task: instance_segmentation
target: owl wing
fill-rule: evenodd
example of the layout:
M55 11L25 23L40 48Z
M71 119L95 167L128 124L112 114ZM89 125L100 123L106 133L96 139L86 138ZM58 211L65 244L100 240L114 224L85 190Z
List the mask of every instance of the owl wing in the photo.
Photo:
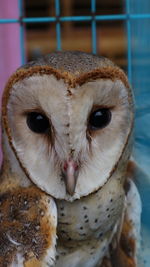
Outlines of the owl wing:
M102 263L101 267L115 267L117 266L122 267L134 267L138 266L141 267L145 266L137 262L139 257L140 250L141 236L141 216L142 206L140 194L136 184L139 177L137 177L138 170L136 164L133 162L129 161L127 172L127 177L125 185L126 197L126 206L124 216L121 227L121 231L119 235L119 243L118 240L118 236L113 238L112 244L110 246L110 253L109 257L105 257Z
M1 243L0 250L0 266L23 267L33 267L51 266L54 264L55 258L56 233L57 219L57 212L55 203L53 199L49 196L48 196L40 190L33 186L28 188L17 188L0 193L0 243Z
M142 206L141 232L141 245L138 251L138 261L137 266L140 267L149 267L150 257L149 251L150 245L150 226L149 228L150 222L150 215L149 217L150 211L150 206L149 202L150 194L150 179L148 175L144 172L144 170L139 167L139 165L134 162L132 162L132 168L133 178L141 198Z

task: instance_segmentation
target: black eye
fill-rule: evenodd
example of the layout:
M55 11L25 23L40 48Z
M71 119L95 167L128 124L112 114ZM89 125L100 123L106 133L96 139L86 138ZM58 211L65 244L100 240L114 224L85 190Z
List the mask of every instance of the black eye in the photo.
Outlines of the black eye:
M48 118L42 114L37 112L32 112L27 114L27 124L30 129L31 130L36 133L46 133L49 129L50 127Z
M102 128L106 127L109 123L111 119L111 111L109 109L105 108L100 108L102 109L98 109L91 114L90 116L89 123L89 127L93 130L101 129Z

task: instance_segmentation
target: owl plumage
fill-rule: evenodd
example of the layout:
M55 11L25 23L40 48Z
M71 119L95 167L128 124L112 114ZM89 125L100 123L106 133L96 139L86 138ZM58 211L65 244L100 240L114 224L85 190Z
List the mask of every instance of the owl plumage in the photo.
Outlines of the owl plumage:
M9 245L14 247L12 260L6 266L12 264L21 250L22 266L27 266L25 261L38 261L41 266L70 266L81 267L104 266L107 260L113 265L112 254L119 246L124 227L129 228L127 236L135 243L132 253L128 253L127 260L131 260L133 264L128 266L136 266L136 247L134 219L130 212L130 200L134 195L138 203L138 219L140 215L140 202L136 188L127 176L127 167L131 153L133 121L134 116L132 94L127 78L123 71L107 59L82 52L56 52L21 67L12 75L7 84L3 95L2 108L3 146L4 157L2 169L0 190L3 201L3 212L6 216L6 226L3 231L8 238L10 236ZM37 223L40 227L37 232L33 230L33 235L37 236L35 247L41 246L41 250L36 251L31 239L26 243L21 236L26 222L31 223L37 216ZM14 234L8 222L9 218L8 214L11 209L11 200L13 196L19 204L13 215L19 225ZM23 205L24 195L28 197L26 201L30 203L27 211ZM8 251L2 251L0 257L5 258ZM56 250L56 258L54 264L56 236L58 236ZM43 210L43 218L40 217L40 210ZM127 227L129 221L133 223L131 227ZM34 198L39 197L37 205ZM20 232L20 239L16 236ZM128 184L128 190L126 190L126 184ZM6 200L5 195L10 197Z

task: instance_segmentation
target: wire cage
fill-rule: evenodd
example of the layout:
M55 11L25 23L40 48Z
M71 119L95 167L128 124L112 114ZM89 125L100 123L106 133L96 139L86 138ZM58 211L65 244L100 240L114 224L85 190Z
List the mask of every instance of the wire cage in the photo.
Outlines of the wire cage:
M98 40L101 44L101 37L98 36L98 25L104 22L110 22L123 23L125 31L127 67L125 69L127 72L129 80L134 90L135 95L136 111L135 136L134 156L148 177L140 186L141 194L144 204L142 220L145 227L143 233L145 239L147 251L145 249L144 260L144 266L149 267L148 251L150 248L150 236L149 231L150 219L148 215L150 211L149 199L150 187L150 130L149 132L150 124L149 125L150 117L150 58L150 36L149 32L150 24L150 1L148 0L140 1L142 0L122 0L123 6L123 12L110 14L105 13L105 14L98 13L97 8L98 4L102 1L96 0L88 0L90 8L88 14L79 13L74 15L71 14L63 15L61 11L62 9L62 0L53 0L53 5L54 15L37 17L33 16L24 16L24 5L26 1L18 0L18 16L14 18L9 18L11 17L4 18L2 13L0 13L0 26L8 24L15 24L19 25L19 51L22 65L26 62L25 37L26 37L25 28L31 24L42 24L50 23L55 30L56 44L55 50L62 50L62 34L64 30L63 23L69 24L70 22L81 24L87 22L90 28L91 34L90 43L91 41L91 52L95 54L102 52L98 50ZM111 42L108 47L111 51ZM69 5L70 0L65 3ZM11 0L7 0L10 5ZM84 4L86 1L82 1Z
M56 50L61 50L61 26L62 22L71 22L69 21L83 22L87 21L91 23L91 35L92 51L95 55L97 52L97 36L96 31L97 26L96 25L98 21L125 21L126 25L127 48L128 68L128 77L131 82L132 76L132 59L131 52L132 54L131 33L131 27L132 21L139 21L146 19L150 19L150 13L141 13L136 14L136 7L135 12L131 12L135 3L132 3L136 1L125 0L124 14L100 15L96 15L96 0L91 0L91 14L87 16L79 15L81 16L60 16L60 0L55 0L55 16L51 17L24 17L24 9L23 0L18 0L19 13L19 17L14 19L6 18L0 18L0 24L13 23L18 23L20 27L20 49L22 64L26 62L25 55L24 24L37 23L55 23L56 27L56 39L57 41L56 46Z
M91 14L87 16L83 16L82 14L79 16L60 16L60 0L55 0L55 16L51 17L24 17L23 1L22 0L18 0L19 13L19 17L14 19L5 18L7 19L0 18L0 22L1 24L12 23L18 23L20 27L20 50L21 54L22 64L25 63L25 56L24 33L24 26L25 24L36 23L55 23L56 27L56 39L57 41L56 46L56 50L61 50L61 26L62 22L68 22L72 21L77 22L83 22L87 21L91 23L91 35L92 51L95 55L97 52L97 37L96 30L97 26L96 25L98 21L125 21L127 30L126 32L127 38L127 44L128 72L128 76L130 81L131 81L132 75L132 71L131 42L131 26L132 20L137 20L148 19L150 18L150 14L149 13L145 14L135 14L131 13L131 7L130 0L126 0L125 3L125 13L123 14L103 15L96 15L96 0L91 0Z

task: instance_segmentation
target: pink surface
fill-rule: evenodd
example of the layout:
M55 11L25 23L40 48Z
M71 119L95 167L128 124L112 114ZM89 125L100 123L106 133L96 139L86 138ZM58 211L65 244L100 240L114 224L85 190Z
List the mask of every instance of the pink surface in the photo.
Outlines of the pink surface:
M0 100L1 98L2 92L5 84L8 78L16 68L20 66L21 65L20 46L20 33L19 26L18 22L13 24L0 24ZM8 0L0 0L0 18L6 18L4 19L13 18L19 18L18 0L12 0L14 1ZM1 154L0 156L0 162L1 160Z

